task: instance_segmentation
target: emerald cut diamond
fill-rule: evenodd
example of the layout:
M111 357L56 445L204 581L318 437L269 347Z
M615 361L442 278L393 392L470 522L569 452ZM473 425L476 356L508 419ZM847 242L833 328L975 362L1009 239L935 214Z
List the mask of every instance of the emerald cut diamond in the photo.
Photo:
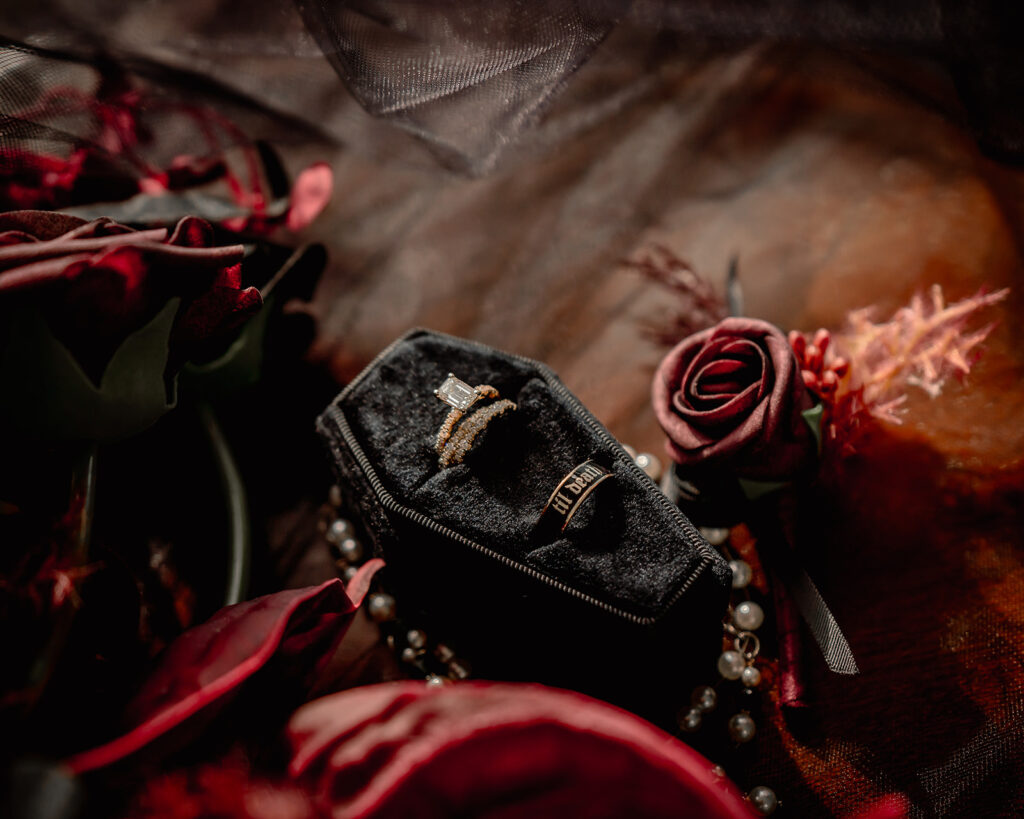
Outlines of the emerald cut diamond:
M480 393L473 387L449 373L448 377L434 393L438 398L456 409L465 410L476 401Z

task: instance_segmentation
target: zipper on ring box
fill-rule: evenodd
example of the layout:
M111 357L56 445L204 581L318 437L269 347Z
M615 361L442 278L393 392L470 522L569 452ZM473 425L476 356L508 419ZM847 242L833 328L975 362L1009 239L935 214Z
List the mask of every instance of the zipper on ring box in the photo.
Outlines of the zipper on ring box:
M479 342L459 338L434 331L417 328L408 332L381 351L342 391L327 409L327 415L333 422L370 484L381 505L390 512L399 514L424 528L470 548L555 589L635 624L647 626L657 622L658 616L641 616L624 610L596 598L477 542L419 512L400 503L386 489L356 438L339 404L348 396L371 371L399 345L414 336L424 333L463 344L485 353L493 353L493 349ZM592 432L612 450L616 458L645 482L650 480L628 455L617 440L606 430L565 386L547 365L513 353L500 354L536 370L551 389L585 422ZM659 490L655 489L661 504L681 528L687 545L696 549L701 556L701 561L663 607L667 611L684 594L719 556L704 540L693 525Z

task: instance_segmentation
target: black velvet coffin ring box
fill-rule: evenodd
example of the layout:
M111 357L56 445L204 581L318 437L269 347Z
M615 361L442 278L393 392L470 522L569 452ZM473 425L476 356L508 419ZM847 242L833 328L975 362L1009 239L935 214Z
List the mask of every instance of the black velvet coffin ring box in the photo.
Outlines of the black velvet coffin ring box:
M449 644L472 664L474 678L528 680L579 690L620 704L664 723L672 719L668 709L689 698L689 682L705 678L721 646L720 621L728 600L729 566L546 365L473 342L426 330L413 330L390 345L353 380L318 419L318 429L328 445L350 517L387 566L383 576L404 621ZM489 423L474 441L463 462L441 469L435 444L439 428L451 409L433 394L451 372L470 385L491 385L518 407ZM613 472L581 505L566 527L542 525L541 514L553 491L573 468L592 459Z

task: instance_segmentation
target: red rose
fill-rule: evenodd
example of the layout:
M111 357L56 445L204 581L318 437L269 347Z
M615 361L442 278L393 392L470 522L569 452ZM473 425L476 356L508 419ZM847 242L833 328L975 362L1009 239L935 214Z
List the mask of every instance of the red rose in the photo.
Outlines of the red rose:
M185 361L205 358L215 354L232 333L263 304L257 287L242 288L240 270L243 248L239 245L214 247L212 227L203 220L190 217L182 219L171 233L164 228L136 231L105 218L87 222L77 217L42 211L17 211L0 215L0 316L31 306L39 310L54 333L92 380L98 385L108 361L127 336L145 326L173 297L182 299L170 334L168 369L173 374Z
M683 467L696 472L728 472L743 478L766 481L787 480L814 462L817 443L801 413L812 406L812 400L803 383L796 361L785 335L776 327L758 319L728 318L711 328L686 338L665 357L655 375L652 390L654 411L669 440L666 445L671 457Z

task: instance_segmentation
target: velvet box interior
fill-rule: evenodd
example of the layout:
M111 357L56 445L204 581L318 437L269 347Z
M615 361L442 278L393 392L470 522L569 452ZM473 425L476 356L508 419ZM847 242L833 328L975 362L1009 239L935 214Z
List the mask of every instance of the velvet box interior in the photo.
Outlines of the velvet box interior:
M425 330L414 330L392 344L352 381L318 420L318 428L328 444L350 514L364 540L388 563L383 580L395 595L402 620L448 643L471 662L475 678L532 680L577 689L634 708L662 722L682 687L712 671L729 584L728 565L546 365L472 342ZM450 408L433 394L451 372L471 385L490 384L517 408L491 421L476 438L463 462L441 469L435 447L436 435ZM576 466L591 458L613 472L583 503L563 531L541 514L557 484Z

